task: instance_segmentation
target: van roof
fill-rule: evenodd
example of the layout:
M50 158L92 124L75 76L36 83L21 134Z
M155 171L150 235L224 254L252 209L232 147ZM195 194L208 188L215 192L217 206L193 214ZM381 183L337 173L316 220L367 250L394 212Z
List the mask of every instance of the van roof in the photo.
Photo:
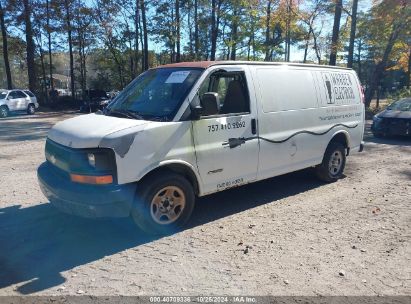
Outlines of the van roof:
M295 63L285 62L273 62L251 61L197 61L193 62L187 62L173 63L159 66L156 68L176 68L180 67L197 68L203 68L205 69L211 66L222 65L264 65L287 66L310 67L332 69L353 70L349 68L334 66L325 65L309 64Z

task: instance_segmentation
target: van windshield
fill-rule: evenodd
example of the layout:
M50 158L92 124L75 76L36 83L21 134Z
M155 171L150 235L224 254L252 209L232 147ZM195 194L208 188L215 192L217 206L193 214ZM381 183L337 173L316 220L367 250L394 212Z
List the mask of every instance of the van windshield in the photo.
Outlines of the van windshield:
M172 120L184 100L192 87L204 70L203 69L183 68L160 68L147 71L139 76L126 87L109 105L105 111L106 115L140 119L167 121Z

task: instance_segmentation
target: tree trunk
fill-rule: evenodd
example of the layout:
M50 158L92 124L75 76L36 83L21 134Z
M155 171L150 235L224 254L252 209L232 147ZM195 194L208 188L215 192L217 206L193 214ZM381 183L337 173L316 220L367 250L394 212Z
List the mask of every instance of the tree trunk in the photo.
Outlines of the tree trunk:
M270 0L267 2L266 19L266 24L265 43L265 61L269 61L269 54L270 36L270 24L271 10L271 6L272 0Z
M193 48L193 33L191 25L192 25L192 19L191 21L192 15L191 17L192 10L191 2L188 10L187 19L187 26L189 30L189 48L190 60L194 59L193 58L193 53L194 55Z
M358 43L358 49L357 58L357 62L358 68L357 73L360 80L362 79L362 71L361 58L362 44L361 39Z
M140 0L141 6L142 18L143 28L144 44L143 63L143 71L148 70L149 66L148 42L147 25L146 15L145 0Z
M254 23L252 20L251 27L251 34L248 41L247 46L247 60L250 61L251 52L252 42L254 38Z
M8 56L7 34L4 18L4 14L3 9L1 5L1 0L0 3L0 23L2 35L3 43L3 55L5 66L7 82L7 86L8 90L13 88L11 74Z
M46 102L47 103L49 102L48 97L47 91L46 78L46 70L44 60L44 54L42 49L40 46L40 54L41 68L43 81L42 90L44 94Z
M309 31L306 37L306 41L304 50L304 54L303 63L306 63L308 51L309 43L311 35L311 27L310 25Z
M216 0L212 0L211 20L211 49L210 60L213 61L215 60L216 46L217 38L216 19L216 8L217 10Z
M317 43L317 39L316 34L312 31L314 43L314 48L316 55L318 63L319 64L321 64L321 56L319 48Z
M27 62L28 72L29 88L34 94L37 90L37 87L35 63L35 47L33 39L33 33L31 21L31 7L28 0L23 0L24 11L25 29L26 42Z
M134 23L135 21L135 47L134 52L135 56L135 68L134 75L137 75L138 73L139 54L139 15L139 2L140 1L136 0L135 5L136 5Z
M69 0L65 0L66 17L66 21L68 38L69 49L70 69L70 83L71 95L74 100L75 98L75 85L74 80L75 82L74 75L74 61L73 52L72 33L71 20L70 11L70 7L68 1Z
M286 29L286 36L285 43L286 41L285 56L285 61L288 62L290 61L290 55L291 37L291 28L290 30L291 24L291 5L290 0L287 0L286 6L287 4L286 12L287 10Z
M407 85L406 85L409 90L410 86L410 80L411 76L410 78L411 70L411 47L409 48L408 61L408 70L406 75L407 79Z
M237 16L238 12L236 7L233 12L233 16L234 16L232 24L231 35L232 45L231 50L231 54L230 59L232 60L236 60L236 55L237 39L238 39L237 35L238 29L238 23Z
M86 88L87 87L86 80L86 72L85 43L85 36L83 31L82 31L78 33L79 52L80 68L80 81L82 94L83 98L85 98Z
M350 38L348 52L348 60L347 65L348 69L353 67L354 47L354 43L356 32L357 13L358 1L359 0L353 0L352 10L351 15L351 21Z
M48 41L48 45L49 65L49 78L50 82L51 90L54 90L53 73L52 53L51 46L51 31L49 22L50 20L49 4L49 0L46 0L46 11L47 25Z
M399 22L394 24L384 52L383 57L380 62L376 65L375 72L370 74L369 88L366 95L365 102L365 107L369 107L373 96L375 91L379 84L382 75L385 70L388 59L389 56L401 30L404 25L402 22Z
M199 58L199 37L198 18L198 0L195 0L194 5L194 44L195 60L198 60Z
M181 36L180 29L180 0L175 0L175 4L176 24L176 62L180 62L181 61L181 57L180 42L181 39L180 34Z
M336 64L337 52L338 48L338 44L340 28L340 23L342 8L342 0L335 0L335 9L334 22L332 35L332 39L330 56L329 65L335 66Z
M172 28L171 37L169 38L170 56L170 63L174 63L176 59L176 38L175 40L176 34L176 30L175 26L172 26ZM175 7L172 7L171 10L171 19L174 23L175 22L174 11Z

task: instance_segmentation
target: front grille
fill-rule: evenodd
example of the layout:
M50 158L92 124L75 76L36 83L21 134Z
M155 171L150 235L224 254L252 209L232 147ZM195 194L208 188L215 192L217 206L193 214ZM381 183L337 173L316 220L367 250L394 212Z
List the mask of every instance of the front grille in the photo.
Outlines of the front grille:
M63 174L67 175L71 173L89 175L113 175L114 182L116 179L116 168L115 155L113 149L103 148L70 148L59 144L47 138L45 152L47 161L51 164L53 168ZM96 158L96 167L89 166L87 154L92 152Z
M64 171L69 172L70 166L70 160L72 152L71 149L65 147L56 143L49 139L47 139L46 143L45 152L47 161L53 165L54 166Z
M384 126L390 133L395 134L403 135L410 134L411 132L411 119L403 118L384 118L383 123Z

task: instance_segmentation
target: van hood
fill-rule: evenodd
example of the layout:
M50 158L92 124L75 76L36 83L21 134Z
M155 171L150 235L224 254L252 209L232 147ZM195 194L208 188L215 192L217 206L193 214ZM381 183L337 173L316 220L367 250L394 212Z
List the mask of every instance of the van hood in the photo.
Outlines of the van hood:
M126 133L136 133L144 129L144 126L150 122L148 121L114 117L97 114L91 114L83 115L65 120L56 124L48 133L48 138L62 145L74 148L94 148L99 147L103 138L114 133L124 130L130 132L121 132L122 136Z

